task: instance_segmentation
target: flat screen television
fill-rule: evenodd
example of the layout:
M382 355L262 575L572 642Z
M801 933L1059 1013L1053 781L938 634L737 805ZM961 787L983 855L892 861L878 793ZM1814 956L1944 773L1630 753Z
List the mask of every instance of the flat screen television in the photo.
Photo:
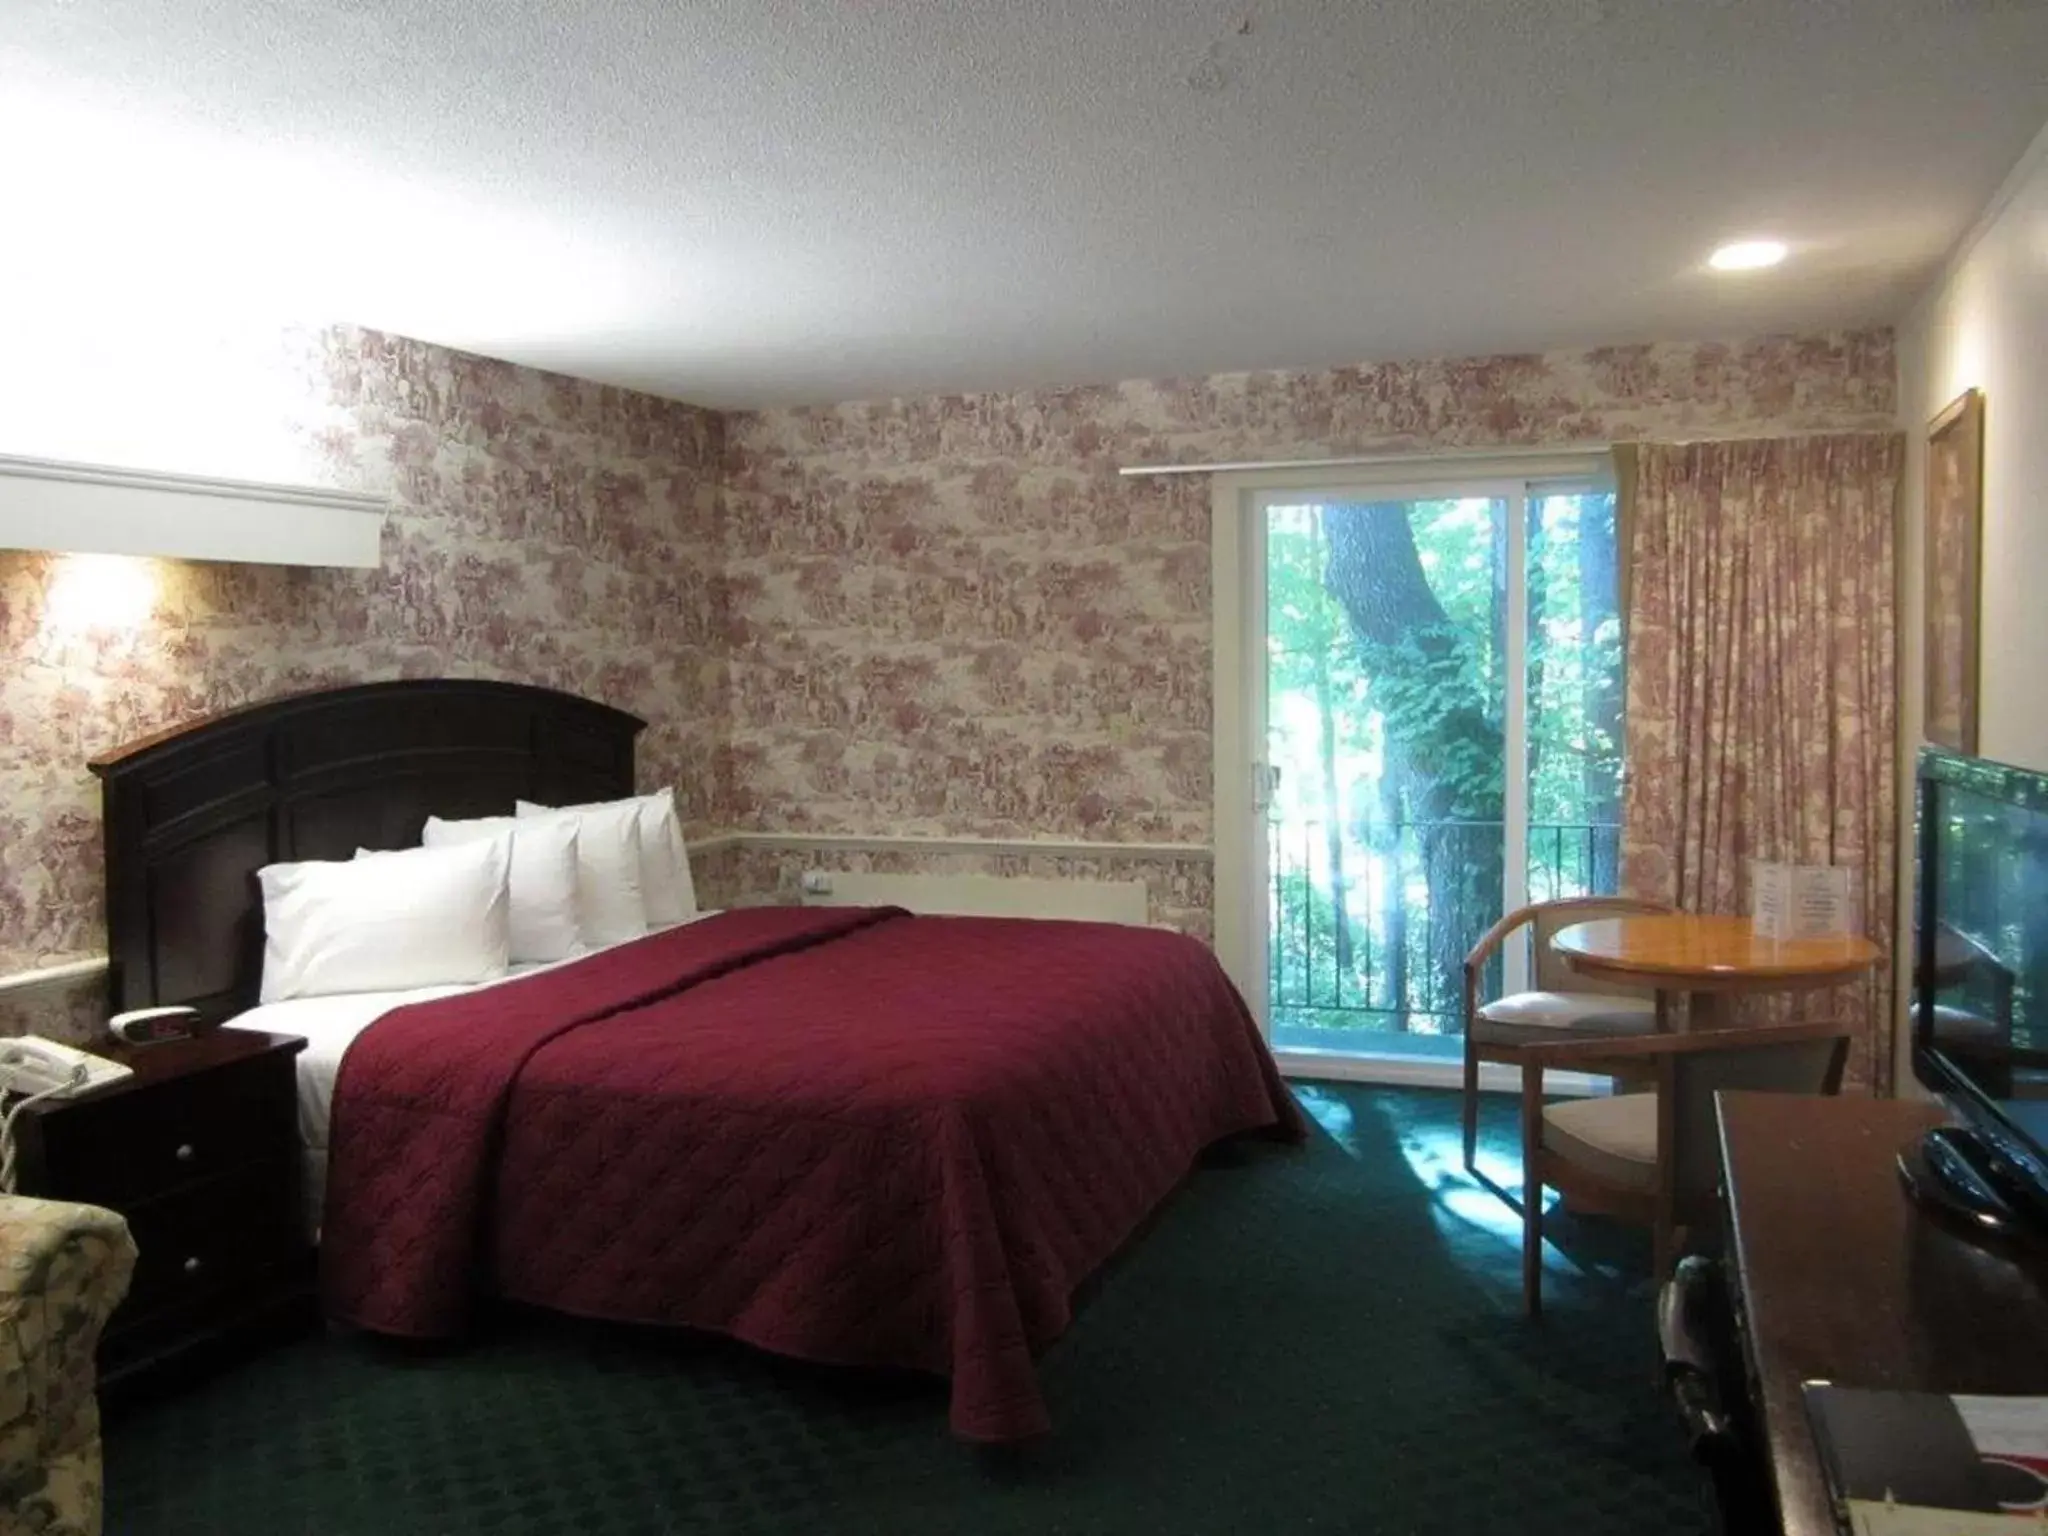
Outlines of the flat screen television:
M1935 1131L1902 1159L1902 1171L1915 1194L1958 1211L1985 1227L2025 1229L2048 1237L2048 775L1928 747L1918 762L1911 1019L1913 1065L1919 1080L1947 1102L1955 1123Z

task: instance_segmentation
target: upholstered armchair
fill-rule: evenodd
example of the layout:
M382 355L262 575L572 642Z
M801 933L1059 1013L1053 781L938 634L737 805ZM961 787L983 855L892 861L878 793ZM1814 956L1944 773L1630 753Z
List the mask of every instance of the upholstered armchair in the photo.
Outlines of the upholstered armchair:
M137 1252L125 1222L118 1214L98 1207L0 1194L0 1536L93 1536L101 1530L102 1486L95 1352L103 1326L127 1291Z

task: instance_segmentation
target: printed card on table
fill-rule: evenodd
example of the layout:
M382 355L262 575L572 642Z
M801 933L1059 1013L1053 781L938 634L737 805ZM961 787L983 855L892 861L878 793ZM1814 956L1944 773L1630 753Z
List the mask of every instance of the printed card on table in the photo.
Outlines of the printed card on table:
M1851 892L1852 869L1845 866L1791 864L1757 860L1753 865L1753 927L1758 934L1777 940L1843 936L1855 932Z

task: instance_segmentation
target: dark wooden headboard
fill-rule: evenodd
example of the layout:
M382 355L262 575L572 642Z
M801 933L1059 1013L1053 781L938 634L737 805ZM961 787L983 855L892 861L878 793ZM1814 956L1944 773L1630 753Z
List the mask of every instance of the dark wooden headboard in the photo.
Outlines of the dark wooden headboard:
M351 858L356 848L399 848L416 844L429 814L457 818L511 813L516 797L555 804L625 797L634 792L634 743L645 722L626 712L550 689L499 682L435 679L373 683L280 698L164 732L97 758L88 766L102 780L110 1007L115 1010L179 1002L220 1018L254 1005L260 984L263 934L257 869L277 860Z

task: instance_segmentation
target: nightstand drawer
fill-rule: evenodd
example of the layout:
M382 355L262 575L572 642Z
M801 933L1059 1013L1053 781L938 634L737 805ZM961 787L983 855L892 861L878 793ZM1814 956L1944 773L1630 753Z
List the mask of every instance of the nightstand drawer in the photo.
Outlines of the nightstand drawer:
M294 1059L306 1044L302 1038L224 1026L191 1038L143 1047L101 1043L103 1053L131 1067L133 1074L83 1097L47 1100L26 1108L16 1126L19 1188L26 1194L106 1205L125 1217L139 1250L127 1296L101 1335L98 1382L103 1390L141 1378L174 1357L198 1355L230 1339L312 1319L313 1256L303 1223Z
M102 1100L84 1099L43 1120L39 1187L65 1199L112 1206L123 1211L188 1184L261 1160L292 1167L296 1140L294 1066L291 1055L281 1053L254 1057L182 1079L171 1092L164 1087L142 1088Z
M139 1253L128 1295L109 1325L110 1336L168 1309L195 1308L257 1289L279 1271L300 1262L307 1246L299 1217L298 1165L294 1159L255 1164L130 1208L126 1216Z

